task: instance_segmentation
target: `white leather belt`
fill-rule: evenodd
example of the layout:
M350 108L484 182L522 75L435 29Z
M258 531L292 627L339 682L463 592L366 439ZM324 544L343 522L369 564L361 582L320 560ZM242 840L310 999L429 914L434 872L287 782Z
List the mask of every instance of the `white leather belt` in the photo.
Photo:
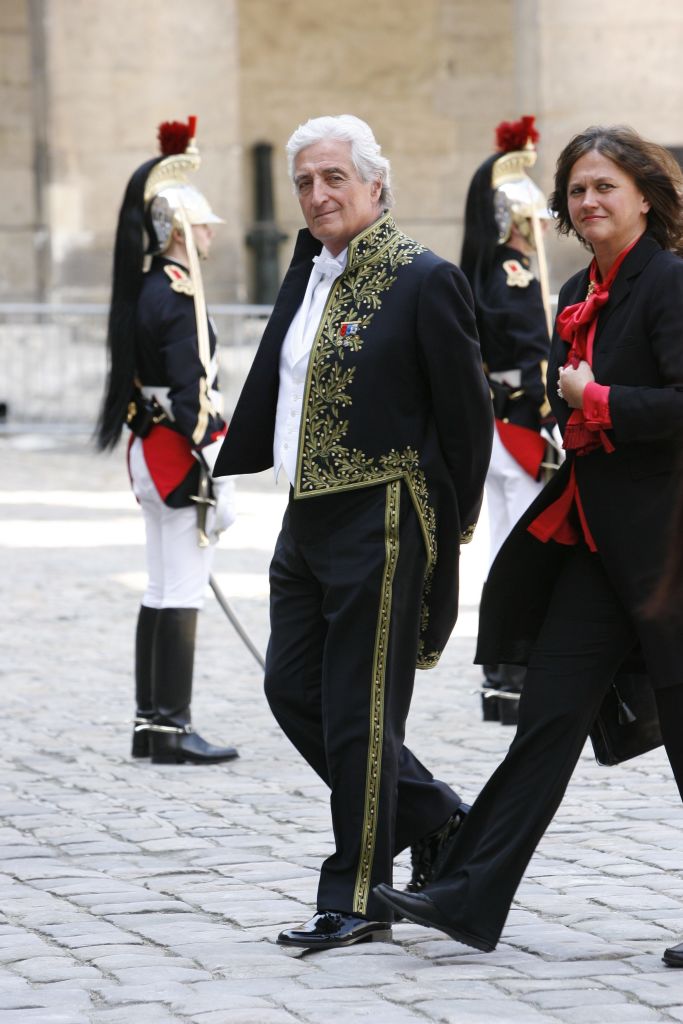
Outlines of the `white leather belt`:
M493 381L504 384L514 389L520 388L521 383L521 369L515 368L510 370L489 372L488 377Z

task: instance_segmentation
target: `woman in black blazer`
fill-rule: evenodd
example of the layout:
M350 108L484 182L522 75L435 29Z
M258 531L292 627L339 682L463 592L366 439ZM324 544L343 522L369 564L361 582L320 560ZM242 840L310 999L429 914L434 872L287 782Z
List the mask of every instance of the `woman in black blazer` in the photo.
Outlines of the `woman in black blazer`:
M594 256L588 269L574 276L561 290L548 374L549 395L568 450L565 463L510 534L491 569L482 600L477 661L528 665L517 733L507 755L484 788L438 867L438 878L415 895L380 887L384 900L407 918L439 929L484 952L495 948L524 869L559 805L601 703L619 666L636 656L642 659L656 695L664 743L679 790L683 796L683 636L679 624L647 615L644 607L661 574L667 528L676 489L677 454L683 429L683 201L681 174L669 152L625 128L591 128L572 139L559 157L551 205L557 214L560 233L575 233ZM676 950L667 950L665 962L678 965Z

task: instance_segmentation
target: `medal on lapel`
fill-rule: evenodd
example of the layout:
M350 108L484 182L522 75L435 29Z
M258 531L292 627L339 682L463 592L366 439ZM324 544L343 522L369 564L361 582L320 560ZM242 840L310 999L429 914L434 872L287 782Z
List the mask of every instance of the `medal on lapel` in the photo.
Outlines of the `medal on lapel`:
M353 347L352 337L358 335L360 330L361 325L359 321L353 322L342 322L339 330L340 344L345 347ZM356 338L355 340L360 340Z

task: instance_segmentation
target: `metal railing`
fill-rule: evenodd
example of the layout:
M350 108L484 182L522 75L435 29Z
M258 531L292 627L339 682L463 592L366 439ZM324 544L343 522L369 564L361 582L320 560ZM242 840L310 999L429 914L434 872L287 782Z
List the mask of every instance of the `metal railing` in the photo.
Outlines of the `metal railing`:
M36 426L59 430L91 431L96 421L106 375L106 325L109 305L90 303L9 303L0 303L0 429L6 432ZM209 307L217 333L221 384L227 412L234 407L272 308L268 305L240 304L217 304Z
M21 430L36 426L59 430L91 431L95 423L106 377L106 328L108 305L89 303L0 303L0 417L3 431ZM238 304L217 305L208 308L217 332L221 385L228 410L233 408L251 363L272 307L264 305Z

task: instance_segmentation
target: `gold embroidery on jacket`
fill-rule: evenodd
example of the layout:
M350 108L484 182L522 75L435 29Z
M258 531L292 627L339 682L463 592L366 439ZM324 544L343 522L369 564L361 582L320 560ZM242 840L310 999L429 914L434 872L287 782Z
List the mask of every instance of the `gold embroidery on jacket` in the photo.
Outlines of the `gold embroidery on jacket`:
M418 452L410 446L400 452L395 449L373 458L356 448L349 449L345 443L350 423L343 415L352 402L350 390L357 368L344 366L345 356L362 348L365 331L382 304L384 295L396 282L399 268L410 264L425 248L398 231L389 214L350 242L347 267L331 289L313 345L309 362L301 425L295 491L295 498L311 497L322 492L341 491L403 479L407 484L418 516L427 554L427 566L423 588L421 634L426 630L429 614L427 600L437 556L436 519ZM438 662L439 652L425 653L420 639L417 664L419 668L432 668ZM342 334L341 325L354 324L354 333Z
M381 768L383 741L385 684L392 603L392 588L399 552L400 481L392 481L386 489L385 526L385 561L376 631L370 696L368 745L364 816L361 836L360 853L354 892L353 913L365 914L367 910L376 840L381 781Z

